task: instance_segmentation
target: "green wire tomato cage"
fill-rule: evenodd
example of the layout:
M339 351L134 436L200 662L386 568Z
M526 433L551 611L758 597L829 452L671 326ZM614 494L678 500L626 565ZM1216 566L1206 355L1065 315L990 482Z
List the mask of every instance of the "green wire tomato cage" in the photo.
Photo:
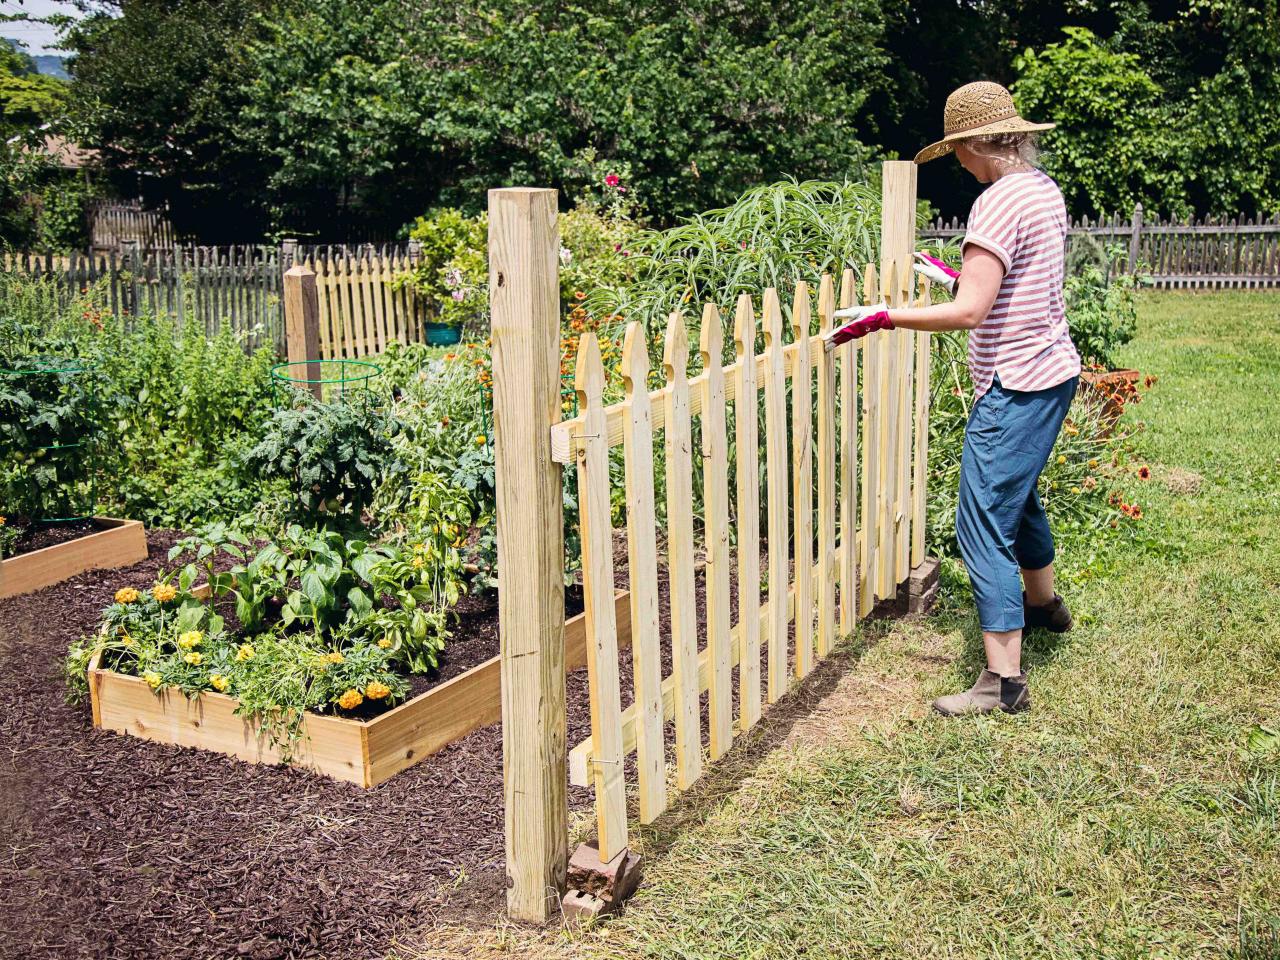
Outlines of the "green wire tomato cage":
M14 505L29 515L31 521L46 525L76 522L92 518L97 500L98 448L96 442L99 402L95 370L91 365L76 359L56 357L32 356L30 365L0 369L0 377L32 382L26 378L58 378L52 396L60 406L69 404L79 425L69 436L52 443L34 445L28 452L12 451L8 477L21 476L25 467L33 471L42 466L53 469L55 477L30 478L23 484L29 488ZM51 397L37 395L35 402L49 404ZM39 386L48 382L37 380Z
M278 363L271 368L270 375L274 402L279 406L278 388L291 398L300 391L326 401L360 399L366 403L372 391L372 381L382 373L382 368L377 364L367 361L348 359L330 359L332 360L296 361Z

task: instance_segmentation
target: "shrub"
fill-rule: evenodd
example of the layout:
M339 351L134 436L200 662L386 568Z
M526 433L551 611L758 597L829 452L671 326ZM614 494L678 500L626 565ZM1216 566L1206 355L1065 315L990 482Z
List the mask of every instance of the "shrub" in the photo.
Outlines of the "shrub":
M1086 364L1095 364L1110 368L1114 363L1114 350L1133 339L1137 329L1136 288L1141 279L1112 268L1118 261L1123 249L1113 245L1101 255L1085 258L1065 281L1064 296L1071 337Z

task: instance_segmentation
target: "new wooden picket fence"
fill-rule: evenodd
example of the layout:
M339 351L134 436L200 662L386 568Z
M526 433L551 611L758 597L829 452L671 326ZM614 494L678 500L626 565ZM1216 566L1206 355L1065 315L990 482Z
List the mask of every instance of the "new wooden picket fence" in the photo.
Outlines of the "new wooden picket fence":
M1122 220L1116 215L1091 220L1087 217L1071 222L1070 235L1123 244L1126 252L1118 266L1128 271L1146 273L1156 289L1280 288L1280 216L1249 218L1207 218L1196 220L1146 220L1140 204L1130 219ZM948 221L939 220L926 229L924 236L948 239L964 236L965 228L956 217Z
M774 704L807 675L879 600L892 598L924 558L930 335L901 329L882 332L827 353L822 340L837 307L883 299L894 306L928 302L927 286L916 293L910 257L914 246L915 167L907 161L885 164L882 263L814 279L784 292L792 307L785 325L781 291L770 287L758 302L745 294L732 306L732 330L715 303L702 309L694 376L690 376L688 318L679 310L668 318L661 364L664 386L651 390L646 330L635 321L626 328L621 369L625 398L604 404L605 373L596 336L582 335L574 379L581 413L560 422L556 415L555 269L554 192L493 191L490 206L499 569L519 571L501 589L509 911L524 919L547 919L564 880L564 780L594 788L599 857L607 862L629 847L628 799L634 794L639 823L651 823ZM556 631L563 618L559 464L575 464L587 641L591 736L566 750L563 653ZM620 446L625 488L630 611L619 623L614 582L610 460ZM659 619L656 445L663 453L669 619ZM623 704L618 636L630 638L634 702ZM702 569L697 568L693 496L695 479L703 489ZM666 729L673 730L674 764L668 769ZM662 648L670 648L672 670L663 677ZM635 783L626 775L634 752Z
M168 316L182 323L193 322L210 335L227 326L243 338L248 348L270 343L282 354L286 348L282 277L288 268L299 263L314 271L318 279L321 359L357 358L381 353L390 341L421 342L429 312L424 302L402 278L414 269L418 257L416 245L306 246L288 240L281 246L256 245L144 247L125 241L120 252L74 253L64 256L6 252L3 257L4 270L48 279L64 290L69 298L97 288L109 313L126 321L137 316Z

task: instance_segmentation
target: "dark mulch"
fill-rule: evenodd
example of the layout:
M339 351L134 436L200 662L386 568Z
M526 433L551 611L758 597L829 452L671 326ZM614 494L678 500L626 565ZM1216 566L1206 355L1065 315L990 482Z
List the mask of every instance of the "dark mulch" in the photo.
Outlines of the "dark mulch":
M380 955L395 936L432 919L492 918L504 904L501 726L480 730L371 791L300 771L242 763L213 753L171 747L93 730L88 707L65 704L59 661L69 641L92 628L119 583L146 582L163 563L174 533L150 532L150 559L125 570L92 572L34 594L0 602L0 814L0 958L139 957L365 958ZM570 679L570 740L576 743L588 734L585 676ZM471 658L454 653L441 676L463 661L496 653L496 623ZM477 598L463 609L472 627L483 619Z
M91 520L87 519L47 525L21 522L10 518L8 522L16 526L21 525L22 534L7 552L7 559L59 544L66 543L97 532L96 528Z
M0 805L0 958L324 958L332 960L381 956L393 940L433 921L493 921L504 904L501 725L481 729L371 791L293 769L248 764L203 751L166 746L93 730L88 707L65 704L59 661L69 641L92 628L118 584L146 582L162 564L177 534L152 531L150 559L125 570L90 573L32 595L0 602ZM463 624L435 683L497 653L496 603L473 597L462 604ZM575 745L589 735L587 674L580 670L567 678L568 744ZM631 655L620 656L624 704L630 702ZM572 806L591 803L590 790L570 788ZM668 609L665 571L660 571L660 608L665 622ZM616 553L619 586L626 585L625 550Z

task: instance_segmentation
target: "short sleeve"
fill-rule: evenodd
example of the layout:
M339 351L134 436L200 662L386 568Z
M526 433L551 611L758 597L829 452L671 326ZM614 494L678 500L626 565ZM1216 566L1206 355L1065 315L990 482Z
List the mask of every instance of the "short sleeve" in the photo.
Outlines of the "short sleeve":
M972 243L988 250L999 258L1006 273L1011 269L1016 252L1020 217L1015 205L1008 202L1006 197L995 194L989 189L974 202L967 224L962 247Z

